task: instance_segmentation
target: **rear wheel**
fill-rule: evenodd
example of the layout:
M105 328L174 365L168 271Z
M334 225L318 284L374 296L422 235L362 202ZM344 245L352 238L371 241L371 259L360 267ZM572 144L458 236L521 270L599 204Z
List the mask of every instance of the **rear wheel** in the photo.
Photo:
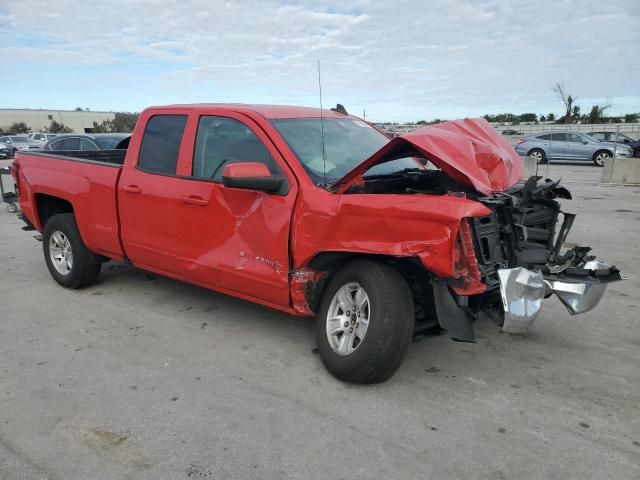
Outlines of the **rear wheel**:
M388 265L368 260L358 260L347 265L334 276L324 291L317 319L316 339L320 356L326 368L338 379L355 383L379 383L389 378L397 371L405 357L413 335L414 317L413 299L408 285L400 273Z
M612 158L612 154L609 151L603 150L596 152L593 157L593 162L598 166L604 166L605 160L608 158Z
M529 157L533 158L536 162L538 164L545 164L549 161L546 158L545 152L543 150L539 149L532 149L528 154Z
M76 289L91 285L98 279L101 268L101 264L94 254L88 250L81 237L73 214L69 213L53 215L48 221L43 232L43 249L46 263L52 277L61 285L67 288Z

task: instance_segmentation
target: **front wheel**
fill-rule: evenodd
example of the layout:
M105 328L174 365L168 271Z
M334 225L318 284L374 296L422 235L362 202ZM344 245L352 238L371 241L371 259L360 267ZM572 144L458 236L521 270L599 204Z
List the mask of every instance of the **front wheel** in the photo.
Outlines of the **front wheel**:
M94 254L86 247L80 235L74 215L69 212L52 216L47 222L43 234L43 249L46 263L50 273L56 282L67 288L76 289L85 287L94 284L100 275L101 264Z
M612 158L612 154L608 151L606 151L602 150L604 151L599 151L594 154L593 159L594 164L601 167L604 166L605 160L608 158Z
M317 319L316 338L319 353L325 367L338 379L349 382L365 384L382 382L389 378L397 371L405 357L413 335L414 317L413 299L408 285L400 273L388 265L368 260L359 260L348 264L335 275L324 291Z
M534 149L529 152L528 156L534 159L535 160L537 164L545 164L549 161L546 158L545 153L543 150L539 149Z

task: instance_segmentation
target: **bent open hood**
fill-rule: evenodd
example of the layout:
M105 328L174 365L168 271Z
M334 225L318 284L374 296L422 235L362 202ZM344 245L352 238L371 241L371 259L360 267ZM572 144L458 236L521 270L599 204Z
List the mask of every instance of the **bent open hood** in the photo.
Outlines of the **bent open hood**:
M511 145L483 118L452 121L422 128L393 139L386 145L356 167L334 184L334 189L340 194L359 181L359 177L367 170L375 165L391 161L404 151L416 150L453 179L461 183L469 185L487 196L493 192L506 190L521 180L522 167L520 158Z

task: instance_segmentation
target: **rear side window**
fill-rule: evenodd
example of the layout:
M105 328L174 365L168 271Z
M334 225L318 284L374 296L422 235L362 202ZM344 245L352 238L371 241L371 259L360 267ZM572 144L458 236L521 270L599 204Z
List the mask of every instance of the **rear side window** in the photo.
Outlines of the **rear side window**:
M187 118L187 115L157 115L150 118L146 126L143 138L138 161L138 167L149 172L165 174L176 174L180 146Z
M555 141L567 141L567 134L565 133L554 133L553 136L552 140Z
M259 162L265 164L271 173L280 173L274 160L265 146L252 130L239 121L229 118L210 116L202 116L199 122L194 154L192 176L198 178L205 178L221 181L225 165L241 162Z
M52 150L79 150L79 138L65 138L51 145Z
M551 139L551 134L544 134L546 135L541 135L537 137L535 137L539 140L543 140L547 141Z
M95 143L88 139L80 139L80 149L84 151L98 150L99 149L95 144Z
M596 139L601 141L606 139L604 138L606 138L604 133L591 133L590 136Z

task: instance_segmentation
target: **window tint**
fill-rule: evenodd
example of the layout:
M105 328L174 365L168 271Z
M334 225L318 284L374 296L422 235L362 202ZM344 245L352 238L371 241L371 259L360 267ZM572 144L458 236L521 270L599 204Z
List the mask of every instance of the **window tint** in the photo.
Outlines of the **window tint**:
M211 116L202 116L199 121L194 154L192 176L199 178L221 180L225 165L241 162L259 162L265 164L271 173L279 173L278 167L265 146L250 128L239 121L227 118Z
M80 139L80 149L84 151L98 150L99 149L95 144L95 143L88 139Z
M565 133L554 133L552 139L552 141L567 141L567 134Z
M541 135L535 138L538 138L536 139L547 141L551 139L551 134L544 134L546 135Z
M56 151L61 150L62 140L56 140L58 141L51 142L48 147L51 150Z
M146 126L143 138L138 161L138 167L145 170L158 173L171 174L175 174L177 166L179 150L182 137L187 118L187 115L158 115L150 118Z
M600 141L605 140L606 137L604 133L591 133L590 136Z
M57 150L79 150L80 148L79 138L63 138L59 143Z
M567 141L577 143L581 143L583 140L584 139L580 136L576 134L572 134L570 133L565 135L567 136Z

